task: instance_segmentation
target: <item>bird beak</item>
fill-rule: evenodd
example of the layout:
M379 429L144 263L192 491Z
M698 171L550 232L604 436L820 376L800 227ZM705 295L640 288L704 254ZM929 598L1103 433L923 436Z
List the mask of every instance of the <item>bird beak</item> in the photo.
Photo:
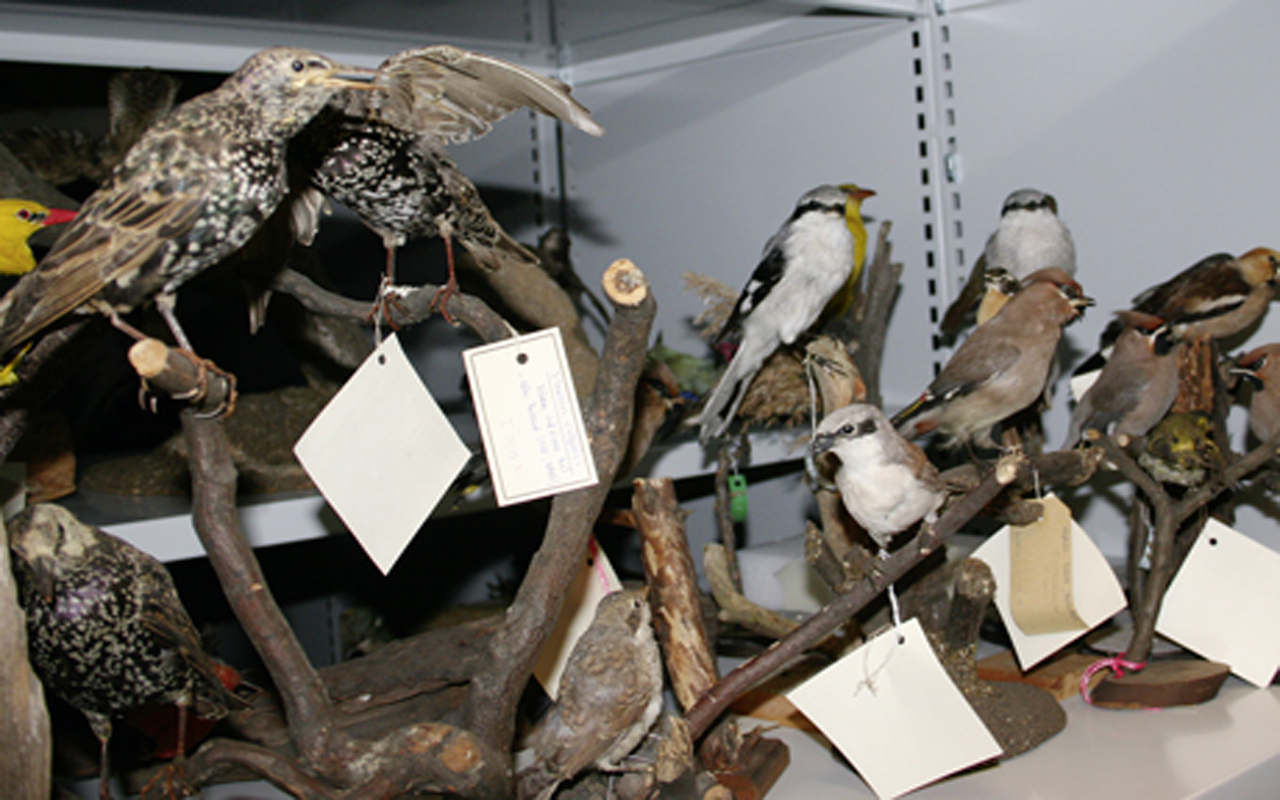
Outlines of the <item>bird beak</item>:
M1082 313L1084 309L1094 305L1096 301L1090 297L1081 295L1076 297L1071 298L1070 303L1077 312L1077 314Z
M874 190L862 188L852 184L843 184L838 187L843 191L853 200L862 201L877 194Z
M66 223L72 221L77 215L77 211L55 208L50 208L41 225L46 226Z
M1231 367L1228 371L1230 374L1238 376L1256 390L1262 390L1264 386L1263 382L1255 371L1242 367Z
M357 67L344 66L321 79L325 85L336 88L362 90L368 91L378 88L376 82L381 73L377 70Z
M818 434L813 437L808 448L807 454L807 458L811 460L818 455L827 451L832 447L835 440L834 436L826 434Z

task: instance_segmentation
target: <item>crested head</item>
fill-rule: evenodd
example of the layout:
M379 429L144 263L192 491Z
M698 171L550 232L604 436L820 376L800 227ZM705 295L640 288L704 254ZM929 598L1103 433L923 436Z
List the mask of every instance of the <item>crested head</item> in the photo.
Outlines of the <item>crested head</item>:
M1280 274L1280 253L1270 248L1258 247L1249 251L1237 259L1238 267L1242 275L1251 286L1258 286L1268 283L1275 282Z
M1033 188L1023 188L1010 193L1004 201L1001 212L1001 217L1016 212L1029 212L1047 210L1056 216L1058 210L1056 199L1051 195Z
M1274 370L1280 367L1280 343L1271 343L1256 348L1238 357L1234 361L1239 371L1248 373L1256 377L1262 372L1269 369Z
M1036 271L1023 280L1021 292L1014 299L1026 296L1025 302L1033 302L1055 296L1048 293L1051 289L1063 302L1054 305L1061 309L1063 322L1072 320L1079 316L1084 309L1094 304L1094 300L1084 295L1082 288L1066 271L1056 267L1051 267Z
M649 624L651 620L651 610L648 603L647 589L625 589L614 592L601 599L596 609L594 625L598 624L623 627L634 632Z
M237 92L249 103L261 125L274 135L291 136L309 122L329 101L336 92L343 89L371 89L376 72L342 65L325 56L303 48L285 47L271 47L256 53L225 81L218 91Z

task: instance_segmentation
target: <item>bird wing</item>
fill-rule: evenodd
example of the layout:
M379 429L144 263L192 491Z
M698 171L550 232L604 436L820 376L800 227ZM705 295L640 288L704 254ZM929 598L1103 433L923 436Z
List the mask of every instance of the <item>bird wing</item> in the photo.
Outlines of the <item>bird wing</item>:
M964 327L972 312L976 309L985 289L985 277L986 257L982 254L971 271L965 285L959 294L946 310L939 327L942 333L953 336Z
M541 76L505 60L447 45L438 45L402 51L386 60L380 68L385 92L346 91L339 101L346 104L348 113L360 114L365 106L391 124L420 132L441 144L463 142L486 134L494 122L521 108L529 108L560 119L596 137L604 132L587 110L571 96L571 88L556 79Z
M962 346L930 385L929 392L941 402L960 394L965 394L1000 375L1014 365L1020 357L1022 351L1017 345L1007 341L987 341L980 346L974 341L985 337L979 337L986 325L976 329L965 344L975 346Z
M1133 309L1171 319L1170 311L1179 311L1195 313L1195 309L1188 307L1188 301L1196 297L1205 298L1206 281L1211 273L1219 272L1226 282L1213 294L1222 295L1222 289L1230 293L1248 294L1250 288L1236 270L1223 270L1221 266L1234 260L1229 253L1218 253L1205 258L1165 282L1149 288L1133 299Z
M728 319L717 335L716 342L724 341L738 331L744 318L750 314L781 280L785 272L786 260L780 241L776 235L769 243L761 260L753 272L738 299Z
M166 243L190 230L205 206L208 189L208 170L192 169L179 174L159 173L151 181L117 180L90 198L48 255L6 295L0 307L0 352L7 351L90 299L104 287L142 269Z

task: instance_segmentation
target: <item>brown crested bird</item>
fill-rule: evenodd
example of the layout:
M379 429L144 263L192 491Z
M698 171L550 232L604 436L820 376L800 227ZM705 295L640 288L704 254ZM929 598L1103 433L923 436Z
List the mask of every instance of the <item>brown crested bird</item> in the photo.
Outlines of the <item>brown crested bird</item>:
M476 187L445 153L445 146L483 136L494 123L520 108L530 108L569 123L594 136L604 132L562 82L538 75L501 59L445 44L402 51L379 66L381 93L342 92L300 133L293 145L294 156L320 192L352 209L368 227L380 235L388 252L388 284L391 279L395 249L413 237L438 236L444 240L449 273L447 285L435 304L440 308L457 286L452 245L456 238L484 268L496 269L509 260L537 264L537 257L503 230L485 205Z
M557 701L531 734L536 761L520 775L519 797L549 800L559 784L593 765L603 771L622 771L621 762L641 743L661 712L663 684L661 658L653 632L646 590L630 589L612 593L601 600L592 623L574 645L561 677Z
M286 141L313 117L338 89L370 87L374 72L341 66L326 57L304 49L277 47L256 53L216 89L185 102L147 130L108 179L86 202L47 256L0 301L0 352L7 352L70 312L106 314L121 329L130 329L118 318L152 297L181 347L191 348L173 312L178 286L241 247L273 212L286 193Z
M220 718L244 703L226 690L179 598L170 575L158 561L121 540L84 523L60 506L40 503L18 514L8 525L15 577L27 622L30 659L45 686L84 713L100 743L100 795L109 799L108 743L112 730L112 718L143 705L175 703L205 718Z
M946 498L947 492L937 470L920 448L900 435L883 412L872 404L855 403L835 410L820 422L809 446L810 457L831 451L839 460L840 465L835 474L835 486L847 511L870 536L884 553L894 536L921 520L932 521Z
M1280 268L1280 252L1259 246L1236 258L1224 253L1209 256L1165 282L1150 288L1133 299L1134 310L1158 316L1168 323L1176 337L1185 340L1206 336L1217 339L1229 336L1248 327L1264 313L1274 296L1274 288Z
M1230 371L1245 378L1252 386L1249 408L1249 428L1260 442L1269 442L1280 434L1280 343L1273 343L1258 347L1237 358Z
M1016 291L1017 285L1035 271L1055 266L1074 276L1076 270L1076 258L1073 240L1069 231L1059 218L1056 199L1050 194L1031 188L1023 188L1010 193L1004 201L997 229L990 236L961 293L946 311L940 325L942 334L953 336L963 329L980 300L990 292L992 284L988 277L989 271L1002 270L1012 277L1011 287Z
M1124 328L1096 382L1084 393L1073 412L1066 447L1076 444L1085 430L1095 429L1105 433L1135 437L1144 435L1162 419L1174 402L1178 391L1177 342L1167 324L1161 318L1130 310L1119 312Z
M1036 271L1023 282L1022 287L994 318L979 327L964 341L919 399L893 417L892 422L906 438L914 438L936 431L947 437L947 447L970 443L989 448L997 447L990 434L993 426L1034 403L1044 391L1064 326L1078 317L1084 308L1094 303L1064 269L1052 268Z

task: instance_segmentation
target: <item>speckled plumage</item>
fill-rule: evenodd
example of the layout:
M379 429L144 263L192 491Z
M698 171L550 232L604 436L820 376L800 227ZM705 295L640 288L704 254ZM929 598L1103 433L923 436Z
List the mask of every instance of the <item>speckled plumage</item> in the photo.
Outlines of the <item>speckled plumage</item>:
M0 303L0 352L9 350L71 311L82 310L114 314L128 312L153 296L183 342L169 312L178 286L241 247L273 212L286 193L286 141L310 120L339 88L359 85L338 75L351 71L316 53L296 48L270 48L254 55L218 88L184 103L147 130L108 179L84 204L80 214L34 271L20 281Z
M532 734L536 762L521 775L520 797L548 800L561 782L592 766L605 771L620 771L622 761L638 746L657 719L662 707L662 662L651 624L651 613L643 589L614 592L601 600L592 623L575 644L560 681L557 701Z
M203 717L219 718L241 703L224 688L195 628L182 605L170 575L158 561L123 541L79 520L61 506L39 503L16 516L8 525L14 571L28 627L30 661L46 687L86 714L103 747L104 755L113 717L141 705L175 703L187 706Z

